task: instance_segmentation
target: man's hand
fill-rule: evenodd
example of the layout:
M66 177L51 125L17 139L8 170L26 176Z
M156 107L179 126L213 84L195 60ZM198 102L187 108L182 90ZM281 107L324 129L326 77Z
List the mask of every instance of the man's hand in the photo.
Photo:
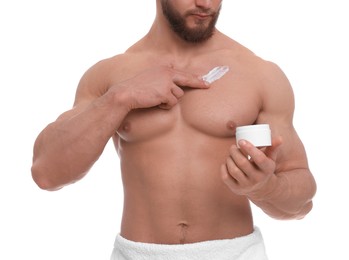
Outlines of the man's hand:
M234 144L230 149L230 155L227 159L226 163L221 166L222 179L229 188L235 193L239 195L246 196L253 200L261 200L267 197L275 188L277 182L275 173L276 167L277 148L282 144L281 138L277 139L273 140L273 146L262 149L259 149L253 146L252 144L245 140L241 140L239 143L240 149Z
M202 89L206 89L210 86L205 82L199 76L167 67L162 66L154 69L150 69L142 72L134 77L127 80L110 89L110 90L115 91L115 95L124 95L125 101L129 110L140 108L148 108L158 106L164 109L169 109L178 103L178 101L184 94L183 87Z

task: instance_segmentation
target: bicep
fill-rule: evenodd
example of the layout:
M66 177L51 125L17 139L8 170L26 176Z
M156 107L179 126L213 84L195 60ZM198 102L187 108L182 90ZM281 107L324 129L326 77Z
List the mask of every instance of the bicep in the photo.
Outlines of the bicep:
M298 168L308 168L308 164L305 149L293 125L294 106L294 94L290 83L281 69L274 64L269 63L264 76L265 79L263 83L262 100L263 105L257 120L257 123L266 123L270 124L273 138L281 137L282 141L277 158L277 172L292 170Z

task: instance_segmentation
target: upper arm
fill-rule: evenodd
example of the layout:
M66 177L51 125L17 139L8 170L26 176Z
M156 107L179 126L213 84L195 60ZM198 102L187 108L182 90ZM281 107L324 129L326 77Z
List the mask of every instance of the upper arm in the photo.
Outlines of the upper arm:
M74 103L71 109L63 113L59 116L57 120L69 118L74 116L78 114L82 111L96 99L101 96L107 91L109 83L108 82L108 74L110 70L109 68L110 66L108 60L104 60L95 64L86 71L81 78L79 82L78 86L76 90Z
M272 136L275 137L281 136L282 140L282 144L279 148L279 151L277 159L277 172L288 171L294 169L308 169L308 164L305 149L293 125L293 119L295 104L293 91L290 83L286 76L278 66L267 61L263 69L262 82L262 89L261 93L262 97L262 107L256 123L269 123L272 131Z

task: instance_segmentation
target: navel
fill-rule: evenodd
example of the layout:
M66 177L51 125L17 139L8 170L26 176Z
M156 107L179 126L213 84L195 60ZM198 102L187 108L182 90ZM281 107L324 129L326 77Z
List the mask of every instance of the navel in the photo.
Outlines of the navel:
M181 244L185 244L187 239L187 234L189 226L186 222L182 222L178 224L178 225L180 229L180 236L179 243Z

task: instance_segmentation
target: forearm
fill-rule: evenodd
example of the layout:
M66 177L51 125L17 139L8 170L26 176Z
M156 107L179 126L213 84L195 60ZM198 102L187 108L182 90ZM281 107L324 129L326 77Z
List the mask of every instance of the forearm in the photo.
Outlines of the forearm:
M51 190L59 189L63 186L81 179L85 175L101 154L110 138L115 132L128 112L120 99L114 98L106 95L97 99L77 113L70 116L66 116L49 125L41 132L36 141L34 147L34 153L32 170L32 174L35 181L41 188Z
M250 200L267 214L272 217L278 219L302 219L312 208L312 199L316 190L316 185L313 177L307 169L298 169L287 172L279 173L275 175L268 185L268 187L261 193L248 196Z

